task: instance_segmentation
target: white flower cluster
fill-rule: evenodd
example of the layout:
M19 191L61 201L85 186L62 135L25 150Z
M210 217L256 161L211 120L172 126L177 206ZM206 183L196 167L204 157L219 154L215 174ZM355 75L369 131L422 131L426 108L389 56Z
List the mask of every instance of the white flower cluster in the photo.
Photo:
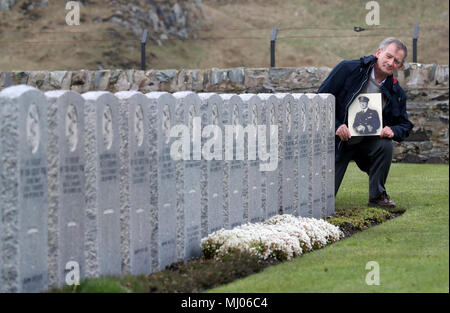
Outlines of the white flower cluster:
M281 260L289 260L308 251L315 249L321 248L328 244L342 239L344 236L343 232L337 227L321 219L307 218L298 217L288 214L275 216L263 222L252 224L248 223L230 230L222 229L211 234L207 238L203 238L201 243L203 254L207 257L214 257L219 259L231 252L236 251L246 251L263 259L274 258Z

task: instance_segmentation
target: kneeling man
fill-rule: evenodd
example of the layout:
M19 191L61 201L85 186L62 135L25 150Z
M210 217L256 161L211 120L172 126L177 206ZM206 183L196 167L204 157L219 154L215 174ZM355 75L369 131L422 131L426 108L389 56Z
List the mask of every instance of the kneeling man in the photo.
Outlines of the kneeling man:
M395 207L395 203L390 199L386 191L385 186L392 160L393 148L393 140L400 142L406 139L414 125L409 121L406 109L406 94L393 75L397 70L402 68L407 56L407 48L400 40L393 38L387 38L382 41L374 55L363 57L358 60L345 60L338 64L331 72L319 88L318 93L330 93L334 95L336 100L335 131L336 129L335 192L337 194L349 162L353 159L360 169L369 175L369 206ZM364 93L381 93L382 99L382 119L383 123L380 136L351 137L348 126L348 109L350 105L358 95ZM366 126L362 132L371 131Z

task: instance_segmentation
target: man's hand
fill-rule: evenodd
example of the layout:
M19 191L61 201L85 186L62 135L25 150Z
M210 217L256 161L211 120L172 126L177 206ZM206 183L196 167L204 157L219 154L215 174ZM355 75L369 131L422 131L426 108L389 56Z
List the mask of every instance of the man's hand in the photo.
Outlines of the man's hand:
M394 132L392 130L389 126L385 126L382 130L380 134L380 137L383 138L392 138L394 136Z
M348 128L345 124L343 124L337 129L336 134L342 141L348 141L351 137L350 132Z

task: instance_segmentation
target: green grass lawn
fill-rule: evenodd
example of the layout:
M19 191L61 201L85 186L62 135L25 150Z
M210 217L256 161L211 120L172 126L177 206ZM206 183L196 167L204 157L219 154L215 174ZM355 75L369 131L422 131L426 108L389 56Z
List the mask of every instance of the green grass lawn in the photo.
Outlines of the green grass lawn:
M308 253L291 261L267 268L261 272L208 291L211 292L449 292L449 165L393 164L386 187L389 194L399 208L407 209L405 213L399 217L354 235L350 238L338 242L319 250ZM336 208L367 207L368 195L368 180L367 175L359 171L354 163L351 163L336 199ZM372 271L365 266L370 260L379 263L379 285L366 285L366 276Z

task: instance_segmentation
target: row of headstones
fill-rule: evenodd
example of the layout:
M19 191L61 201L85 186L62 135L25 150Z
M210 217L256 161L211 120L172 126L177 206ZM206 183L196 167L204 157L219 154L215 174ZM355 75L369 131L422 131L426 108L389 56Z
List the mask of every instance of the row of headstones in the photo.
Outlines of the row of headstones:
M0 92L0 284L2 292L33 292L68 283L67 276L77 269L81 278L124 273L141 274L159 270L176 261L200 256L200 239L217 230L232 227L248 222L259 222L281 212L308 217L323 218L334 214L334 97L327 94L244 94L240 95L184 92L171 93L161 92L142 93L133 91L114 93L92 91L81 95L71 91L50 91L45 94L34 88L22 85L7 88ZM243 126L248 135L238 130L234 136L227 137L227 125ZM186 125L188 146L179 144L186 134L174 131L176 125ZM277 151L276 160L263 159L264 151ZM231 142L234 138L231 153L222 147ZM184 160L175 159L176 152L185 156ZM208 125L217 125L223 133L213 127L206 131ZM238 143L238 136L243 136L244 145ZM271 169L268 162L276 163Z

